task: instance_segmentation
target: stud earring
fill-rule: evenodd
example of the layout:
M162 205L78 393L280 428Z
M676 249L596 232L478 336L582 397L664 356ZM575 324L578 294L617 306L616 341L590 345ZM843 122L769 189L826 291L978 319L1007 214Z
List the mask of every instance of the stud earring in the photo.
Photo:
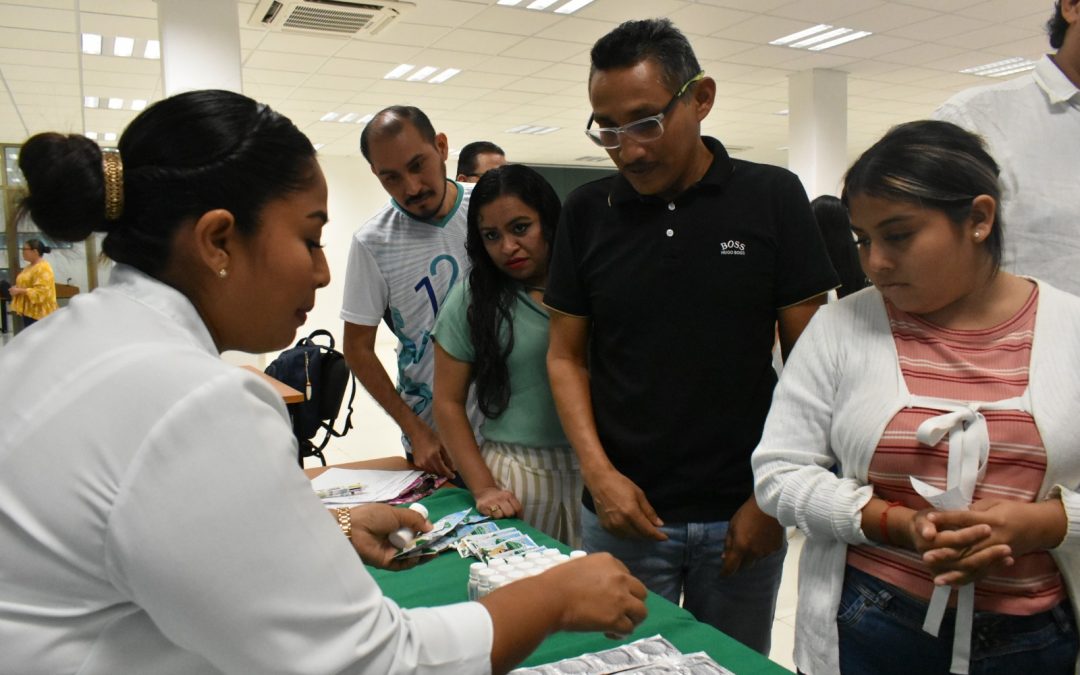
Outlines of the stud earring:
M979 231L975 231L973 237L977 240L980 238L981 234Z
M219 270L218 274L219 278L223 279L227 277L228 276L228 272L226 268L223 268Z

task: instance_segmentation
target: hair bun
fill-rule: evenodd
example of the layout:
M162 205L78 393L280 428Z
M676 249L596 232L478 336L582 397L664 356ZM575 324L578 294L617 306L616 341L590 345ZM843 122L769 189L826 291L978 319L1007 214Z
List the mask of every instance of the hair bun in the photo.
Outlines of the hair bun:
M85 136L75 134L67 135L50 132L35 135L24 143L19 152L19 165L30 191L22 201L21 212L28 213L38 228L54 239L60 241L81 241L97 230L106 231L109 226L104 217L104 180L100 147Z

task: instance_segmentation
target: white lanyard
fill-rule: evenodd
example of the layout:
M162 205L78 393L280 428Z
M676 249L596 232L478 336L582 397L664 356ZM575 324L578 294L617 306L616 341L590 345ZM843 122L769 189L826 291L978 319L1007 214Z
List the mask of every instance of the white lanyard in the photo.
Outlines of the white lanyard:
M908 406L947 411L942 414L925 420L917 429L916 436L920 443L933 447L948 433L949 449L945 491L934 487L912 476L910 481L914 489L935 508L945 510L967 510L971 503L977 482L985 475L989 451L989 439L986 420L981 410L1018 410L1029 413L1031 409L1029 393L1026 389L1021 396L990 402L965 402L911 395ZM969 672L974 609L974 584L970 583L958 588L953 648L950 672L965 675ZM952 589L950 586L935 586L922 629L937 638Z

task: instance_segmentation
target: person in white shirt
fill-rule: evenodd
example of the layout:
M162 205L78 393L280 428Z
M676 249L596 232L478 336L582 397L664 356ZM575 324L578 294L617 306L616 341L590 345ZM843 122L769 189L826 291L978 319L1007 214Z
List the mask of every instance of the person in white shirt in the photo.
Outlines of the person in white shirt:
M1058 52L1041 58L1032 72L999 84L969 89L953 96L933 114L936 119L952 122L982 136L1002 169L1003 221L1009 232L1004 267L1014 273L1034 275L1074 294L1080 294L1080 203L1077 193L1080 146L1080 0L1059 0L1048 24L1051 45Z
M406 456L421 469L454 478L455 466L436 433L433 411L434 347L431 335L436 316L453 286L467 275L470 263L465 251L466 217L472 185L447 179L448 140L444 134L436 133L428 117L416 107L394 105L377 113L361 133L360 150L392 200L355 233L350 249L341 317L345 321L343 354L359 381L400 427ZM379 324L385 321L397 338L397 388L375 354L375 340ZM467 406L474 431L483 420L471 395Z
M210 673L502 673L525 656L549 633L562 628L627 633L644 617L644 589L615 559L592 556L498 591L479 602L405 610L386 598L360 562L394 568L387 534L403 526L426 531L431 526L410 510L376 505L326 511L295 462L296 446L282 399L262 379L219 358L224 349L261 353L288 345L330 277L320 242L327 215L327 187L310 141L288 120L264 105L230 91L198 91L167 98L138 115L109 153L81 135L40 134L25 142L18 159L30 192L22 206L44 233L57 241L77 241L104 231L103 252L117 263L108 284L88 294L0 350L2 381L0 395L0 669L17 674Z

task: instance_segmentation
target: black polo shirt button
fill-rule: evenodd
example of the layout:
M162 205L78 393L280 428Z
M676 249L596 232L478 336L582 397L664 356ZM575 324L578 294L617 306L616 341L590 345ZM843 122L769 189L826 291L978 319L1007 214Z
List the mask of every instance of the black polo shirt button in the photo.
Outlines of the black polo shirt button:
M668 203L667 207L669 211L674 211L676 207L675 203L673 202L669 202L671 203Z
M673 237L674 233L674 230L672 229L667 229L666 231L666 235L669 237Z

